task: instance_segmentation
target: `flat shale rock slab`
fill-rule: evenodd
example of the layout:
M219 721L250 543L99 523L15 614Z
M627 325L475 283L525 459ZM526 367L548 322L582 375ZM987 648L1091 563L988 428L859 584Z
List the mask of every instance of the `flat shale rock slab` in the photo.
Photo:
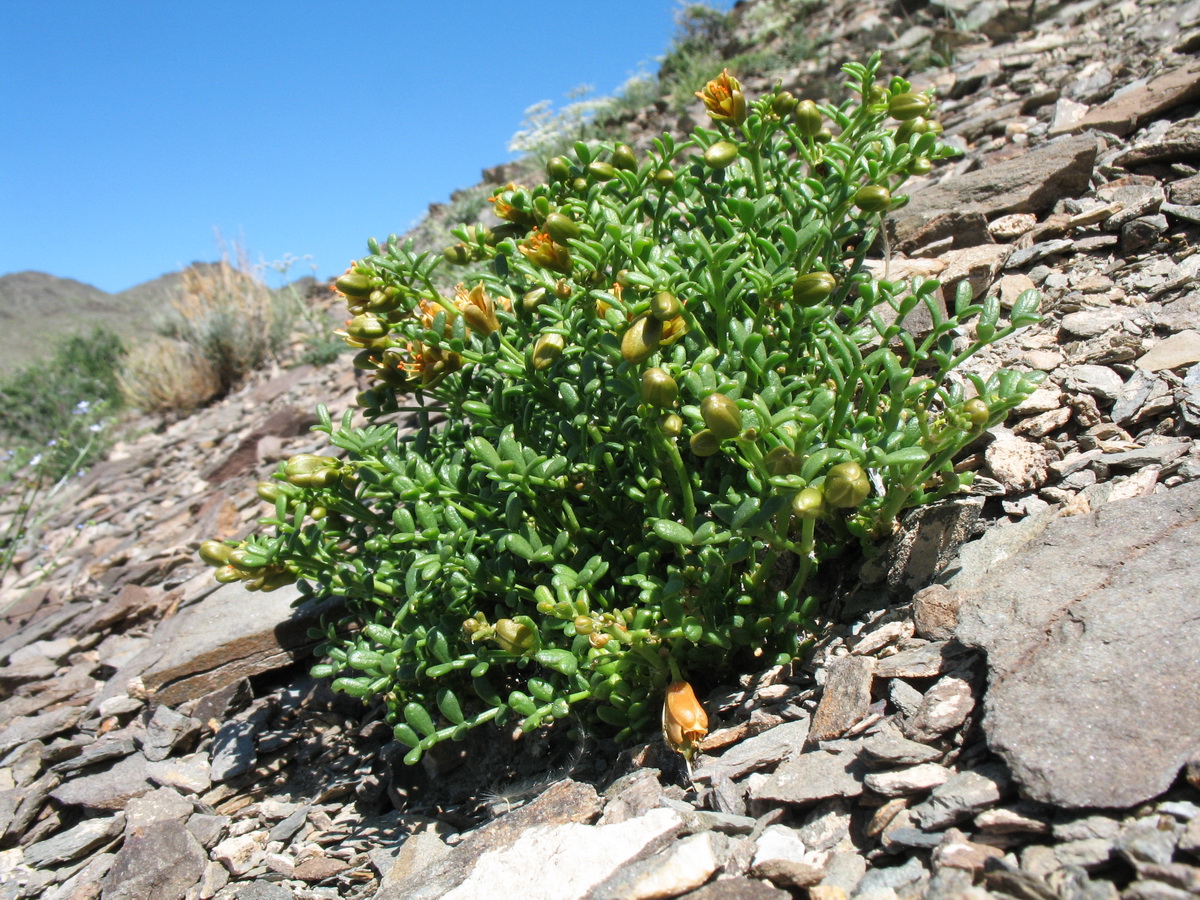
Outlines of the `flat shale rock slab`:
M141 662L150 664L140 673L142 685L158 704L173 706L199 697L246 677L289 665L301 650L311 643L306 633L309 626L317 623L322 610L329 608L329 601L310 600L293 609L299 590L291 585L269 593L252 593L236 583L226 585L157 628L149 651L143 651Z
M986 650L989 670L984 725L989 745L1007 762L1023 793L1032 799L1068 807L1131 807L1168 789L1180 769L1200 748L1200 603L1200 484L1192 483L1164 493L1108 504L1090 515L1055 519L1034 542L995 568L962 595L958 640Z
M1022 155L914 192L909 204L889 215L889 225L897 245L904 249L933 219L950 211L960 213L979 213L990 218L1008 213L1046 213L1060 199L1079 196L1088 189L1094 160L1097 153L1097 139L1089 135L1080 135L1049 142Z

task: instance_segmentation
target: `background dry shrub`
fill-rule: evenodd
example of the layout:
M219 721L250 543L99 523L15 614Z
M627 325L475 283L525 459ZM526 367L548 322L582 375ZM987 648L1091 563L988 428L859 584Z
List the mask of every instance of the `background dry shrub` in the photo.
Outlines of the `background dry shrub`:
M152 337L128 353L123 360L118 381L123 396L127 403L149 412L190 412L222 393L221 380L216 367L197 347L183 340L160 337Z
M235 261L231 261L229 250L224 248L221 261L210 265L191 267L182 273L182 288L157 328L161 335L189 344L210 364L217 381L219 394L227 393L247 374L281 352L287 346L296 316L296 307L264 284L257 271L247 260L243 249L234 244Z

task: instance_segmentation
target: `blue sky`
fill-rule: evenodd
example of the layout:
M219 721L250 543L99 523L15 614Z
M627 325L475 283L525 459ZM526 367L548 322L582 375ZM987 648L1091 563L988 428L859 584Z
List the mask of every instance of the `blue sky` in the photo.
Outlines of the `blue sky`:
M0 274L30 269L76 279L114 293L195 261L219 256L213 229L242 242L255 261L310 255L320 277L335 274L364 250L366 238L407 230L432 202L479 181L480 169L511 158L506 146L530 104L547 99L558 105L581 83L609 95L640 69L651 72L673 33L674 0L558 0L543 3L475 2L329 2L258 0L1 0L0 5ZM304 261L291 274L310 274Z

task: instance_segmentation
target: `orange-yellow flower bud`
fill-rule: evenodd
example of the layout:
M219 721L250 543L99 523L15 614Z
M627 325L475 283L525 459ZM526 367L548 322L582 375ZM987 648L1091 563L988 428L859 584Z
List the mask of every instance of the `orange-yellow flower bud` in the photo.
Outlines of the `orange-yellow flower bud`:
M500 325L496 315L494 302L485 292L483 281L468 291L462 283L456 286L456 304L471 329L482 334L487 335L499 330Z
M733 125L741 125L747 118L747 106L740 82L725 68L719 76L706 84L703 90L695 93L702 100L710 117L716 122Z
M525 241L518 245L518 249L532 264L564 274L571 274L572 263L569 251L564 247L554 242L549 234L537 230Z
M664 737L669 746L690 760L696 751L699 743L708 732L708 718L697 698L691 685L684 680L671 684L666 690L663 707L662 722Z

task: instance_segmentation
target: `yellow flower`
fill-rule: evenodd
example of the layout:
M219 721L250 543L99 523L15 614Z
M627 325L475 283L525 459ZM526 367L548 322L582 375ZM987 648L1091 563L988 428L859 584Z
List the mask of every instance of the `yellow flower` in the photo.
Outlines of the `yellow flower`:
M494 196L487 200L493 204L493 211L497 217L523 226L533 225L533 215L526 210L515 207L510 201L514 194L524 191L524 187L511 183L498 190Z
M458 354L427 345L419 341L407 343L407 359L399 360L396 366L411 378L418 379L423 387L432 387L439 383L445 376L461 367L462 359Z
M572 269L572 263L569 251L564 247L554 242L548 234L535 229L533 233L525 241L518 245L518 250L533 264L564 274L570 274Z
M662 727L665 740L670 747L683 755L689 761L698 748L698 744L708 732L708 722L707 715L697 699L692 686L686 680L672 683L666 690L662 716Z
M663 321L663 327L662 336L660 340L660 346L668 346L681 338L688 330L688 324L682 315Z
M456 285L456 304L470 328L486 336L498 330L500 325L496 315L494 302L485 292L483 281L468 291L462 283Z
M719 76L706 84L704 90L696 92L696 96L702 100L710 117L716 122L733 125L740 125L746 120L747 114L746 101L739 81L725 68Z

